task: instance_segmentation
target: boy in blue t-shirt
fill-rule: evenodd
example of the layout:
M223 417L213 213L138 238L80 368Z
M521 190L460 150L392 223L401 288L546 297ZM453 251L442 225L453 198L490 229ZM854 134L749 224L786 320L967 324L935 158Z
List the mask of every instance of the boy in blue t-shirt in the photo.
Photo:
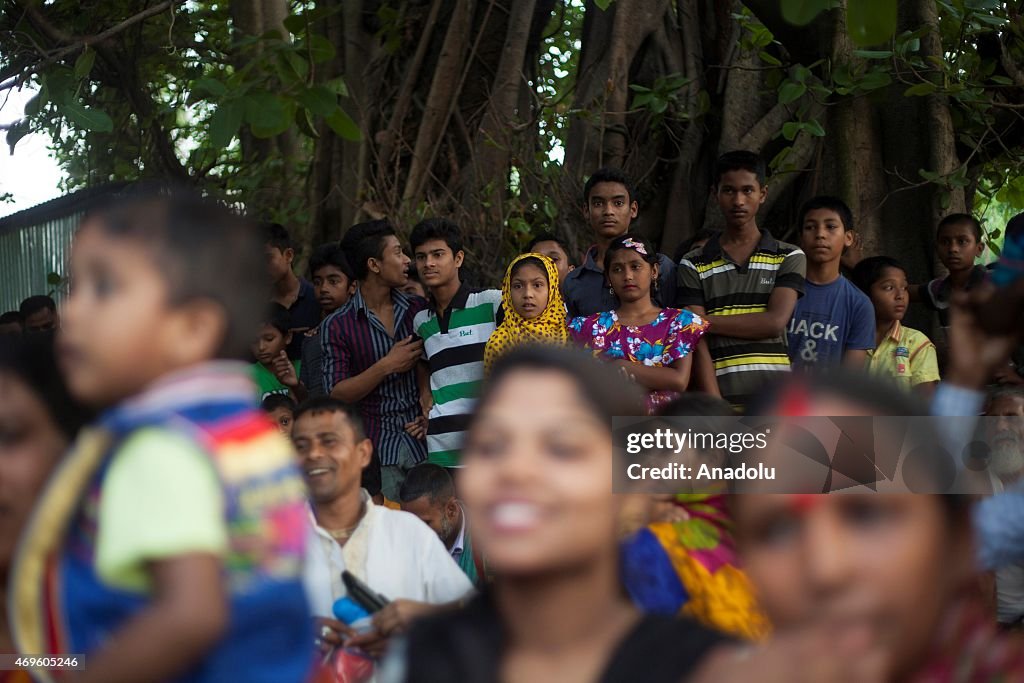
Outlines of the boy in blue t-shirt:
M853 243L852 213L844 202L835 197L817 196L806 202L801 208L799 215L800 232L799 243L807 258L806 288L804 296L797 301L787 334L789 356L795 370L810 371L838 366L863 367L867 351L875 347L875 327L873 306L867 296L840 274L840 263L844 250Z

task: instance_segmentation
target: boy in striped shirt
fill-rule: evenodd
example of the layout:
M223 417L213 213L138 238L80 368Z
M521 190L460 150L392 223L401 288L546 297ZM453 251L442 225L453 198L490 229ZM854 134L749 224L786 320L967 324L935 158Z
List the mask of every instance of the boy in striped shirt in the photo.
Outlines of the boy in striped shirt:
M790 371L786 332L798 298L804 291L806 264L805 254L797 247L777 240L757 226L756 215L767 196L764 161L756 153L735 150L720 157L715 166L712 193L725 217L725 231L715 235L702 247L687 253L679 263L677 302L710 322L709 333L706 337L720 394L738 410L742 410L779 371Z
M433 404L430 410L427 434L428 462L449 468L458 467L464 433L478 396L483 378L483 358L486 342L494 330L501 305L501 290L473 290L460 280L459 270L465 258L460 227L443 217L423 220L413 228L410 239L418 274L429 293L429 306L415 315L413 329L423 341L430 374L429 381Z

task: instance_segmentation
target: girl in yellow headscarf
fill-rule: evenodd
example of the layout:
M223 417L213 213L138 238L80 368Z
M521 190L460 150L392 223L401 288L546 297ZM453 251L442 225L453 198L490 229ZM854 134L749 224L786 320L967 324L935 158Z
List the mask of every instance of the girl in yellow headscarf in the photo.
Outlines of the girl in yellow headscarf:
M502 286L503 321L492 334L486 344L484 358L485 372L488 372L496 359L517 345L529 342L535 342L565 345L568 339L565 308L560 291L557 269L553 261L546 256L535 253L527 253L519 256L509 264Z

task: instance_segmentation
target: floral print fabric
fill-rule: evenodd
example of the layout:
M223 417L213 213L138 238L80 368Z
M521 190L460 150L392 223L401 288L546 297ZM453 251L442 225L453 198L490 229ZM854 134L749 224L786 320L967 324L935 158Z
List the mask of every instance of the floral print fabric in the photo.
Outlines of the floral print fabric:
M687 310L664 308L651 323L641 326L628 326L621 324L615 310L572 319L569 324L569 333L574 342L592 350L595 357L608 361L623 360L652 367L666 367L690 354L708 328L708 322ZM676 398L678 393L666 390L650 391L647 398L648 413L654 413L658 407Z

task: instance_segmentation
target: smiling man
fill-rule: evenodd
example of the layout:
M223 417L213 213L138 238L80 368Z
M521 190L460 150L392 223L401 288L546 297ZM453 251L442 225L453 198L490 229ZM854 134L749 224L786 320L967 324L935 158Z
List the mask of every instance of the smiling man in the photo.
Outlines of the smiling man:
M328 648L345 642L374 654L381 653L390 635L404 629L411 619L465 597L473 588L435 533L412 514L374 505L368 492L360 486L362 470L370 464L373 447L356 412L339 400L320 396L303 404L296 412L292 435L311 503L313 538L308 545L304 581L318 625L321 647ZM347 570L392 602L373 617L374 631L358 635L333 618L333 602L347 594L340 575Z
M429 290L429 305L415 316L413 328L422 341L429 368L429 381L432 400L427 430L428 462L450 468L459 466L459 458L465 431L477 399L484 374L483 358L487 340L495 329L501 302L501 291L472 289L460 280L460 268L465 258L461 231L455 223L443 218L430 218L413 227L410 239L420 280Z
M582 265L567 274L562 289L569 319L615 309L619 303L611 292L602 267L605 252L612 241L628 232L632 222L638 216L639 206L629 180L621 170L613 168L601 168L593 173L584 186L582 213L593 231L595 243L587 251ZM676 289L676 266L666 255L659 254L659 274L658 285L653 296L659 305L673 305Z

